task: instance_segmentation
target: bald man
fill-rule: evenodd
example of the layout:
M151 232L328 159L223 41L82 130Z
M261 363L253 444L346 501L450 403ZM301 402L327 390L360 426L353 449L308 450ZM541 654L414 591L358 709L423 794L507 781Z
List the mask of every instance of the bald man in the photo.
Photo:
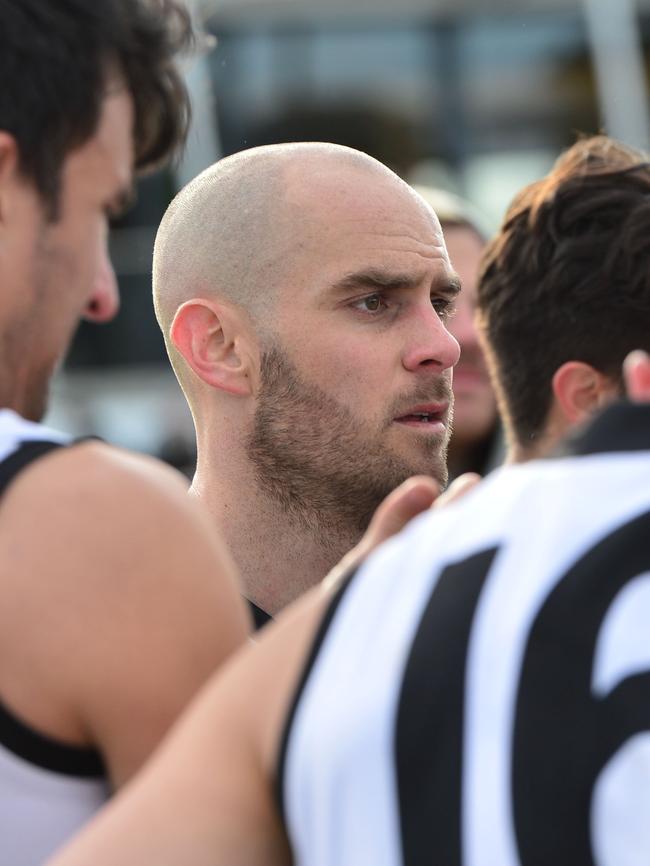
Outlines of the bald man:
M241 572L244 594L252 603L260 621L278 611L321 578L361 536L379 502L404 479L416 473L431 475L443 486L447 476L445 459L452 411L451 371L459 356L458 345L446 327L460 283L450 264L437 217L420 196L381 163L355 150L328 144L306 143L255 148L220 161L189 184L172 203L160 227L154 252L154 301L174 369L190 405L196 427L198 458L192 493L202 501L228 543Z

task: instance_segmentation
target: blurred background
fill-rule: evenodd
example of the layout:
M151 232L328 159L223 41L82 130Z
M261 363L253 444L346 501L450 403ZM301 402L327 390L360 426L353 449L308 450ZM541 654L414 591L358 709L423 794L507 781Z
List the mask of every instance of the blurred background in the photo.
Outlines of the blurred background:
M380 159L410 182L436 186L462 195L483 213L489 231L495 229L510 199L520 187L546 172L560 151L582 134L604 131L640 148L648 145L648 78L650 70L650 0L281 0L192 0L191 10L197 22L218 40L215 47L187 60L185 72L193 97L194 121L186 154L175 168L141 180L136 208L111 228L111 250L121 288L122 306L117 320L105 326L81 325L66 364L55 380L47 423L75 434L95 433L117 444L154 454L190 472L194 457L192 423L183 398L169 367L151 304L151 256L156 227L175 190L217 158L260 144L297 140L327 140L356 147Z

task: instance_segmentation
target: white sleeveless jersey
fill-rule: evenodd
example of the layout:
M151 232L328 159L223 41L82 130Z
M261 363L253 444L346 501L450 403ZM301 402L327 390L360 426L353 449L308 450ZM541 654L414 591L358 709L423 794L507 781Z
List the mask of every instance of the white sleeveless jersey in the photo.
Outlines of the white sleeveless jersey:
M297 865L304 866L641 866L650 863L650 406L612 407L575 445L576 455L499 470L458 503L415 520L402 534L381 548L338 592L321 626L287 724L279 765L279 793Z
M0 695L0 866L38 866L82 825L106 801L109 792L101 759L94 750L74 747L49 738L42 732L32 729L2 704ZM67 443L67 438L38 424L29 423L9 410L0 410L0 496L21 468L48 451ZM0 562L0 573L5 566Z

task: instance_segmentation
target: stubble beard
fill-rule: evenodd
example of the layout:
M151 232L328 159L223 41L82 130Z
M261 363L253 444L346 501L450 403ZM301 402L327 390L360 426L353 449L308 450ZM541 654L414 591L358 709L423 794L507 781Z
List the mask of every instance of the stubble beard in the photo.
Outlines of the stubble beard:
M47 300L54 294L56 287L52 282L53 259L47 242L49 223L44 221L37 235L32 255L32 268L25 291L29 291L31 298L30 306L14 321L2 336L0 350L3 374L0 384L0 398L3 406L10 406L27 420L38 422L42 420L48 409L50 382L66 351L72 338L72 332L62 344L60 355L56 357L44 353L41 358L37 351L48 342L52 327L58 324L52 317L54 313Z
M42 421L48 406L50 380L53 373L53 364L49 363L36 364L34 359L30 359L30 366L25 366L25 354L34 343L33 335L35 322L31 320L12 324L11 332L2 335L0 350L0 363L2 367L2 376L0 380L0 408L11 408L27 420L38 422Z
M446 455L448 436L422 438L421 457L408 460L390 451L382 435L399 412L391 415L388 408L385 429L377 431L359 421L348 408L318 388L305 382L282 349L274 347L263 355L261 366L261 386L253 427L247 441L247 454L254 467L260 490L280 507L291 523L312 534L317 533L324 547L338 548L343 539L347 545L355 542L365 530L377 506L400 483L414 474L430 474L444 487L447 480ZM448 381L439 379L422 392L409 395L410 405L431 401L452 401ZM406 405L403 396L398 404Z

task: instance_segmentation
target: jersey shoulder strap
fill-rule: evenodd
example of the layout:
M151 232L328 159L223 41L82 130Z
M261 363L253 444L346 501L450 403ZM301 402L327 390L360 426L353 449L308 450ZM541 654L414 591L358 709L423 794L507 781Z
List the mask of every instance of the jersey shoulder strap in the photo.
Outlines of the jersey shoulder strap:
M287 756L293 725L299 704L317 657L345 593L349 587L358 571L358 565L342 576L325 610L315 635L286 716L279 744L274 790L276 803L286 825L288 820L285 811L285 779Z
M66 443L43 440L32 440L21 443L18 448L0 463L0 496L17 474L31 462L58 448L66 447Z

